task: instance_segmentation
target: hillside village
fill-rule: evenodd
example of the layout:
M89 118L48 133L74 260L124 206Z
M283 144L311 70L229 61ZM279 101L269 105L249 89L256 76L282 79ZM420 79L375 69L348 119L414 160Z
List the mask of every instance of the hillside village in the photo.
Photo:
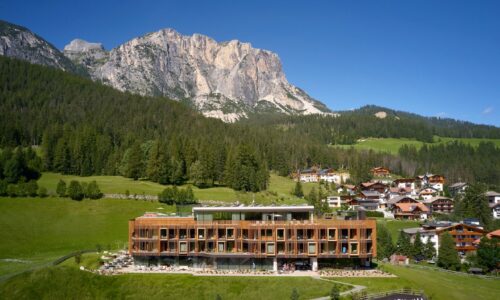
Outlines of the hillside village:
M455 199L464 195L468 187L468 183L460 182L448 185L443 175L429 173L410 178L402 178L391 173L391 170L385 167L377 167L370 169L373 180L355 185L344 183L349 181L349 172L342 170L337 171L331 168L324 168L313 167L299 170L291 175L296 182L309 183L326 183L335 184L334 195L328 195L323 201L327 203L330 209L352 211L379 212L381 216L388 219L411 220L423 221L421 227L404 229L403 232L414 242L417 231L423 244L432 243L437 255L439 247L439 236L446 232L451 234L455 242L457 251L464 256L468 253L476 250L481 238L486 235L496 237L500 234L498 230L488 233L478 219L471 218L453 222L447 218L454 210ZM500 193L492 190L485 193L493 219L500 219Z

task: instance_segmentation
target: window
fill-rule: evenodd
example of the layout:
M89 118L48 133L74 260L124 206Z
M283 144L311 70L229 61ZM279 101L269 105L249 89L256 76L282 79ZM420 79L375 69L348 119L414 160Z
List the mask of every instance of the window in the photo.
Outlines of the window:
M198 239L204 239L205 237L205 229L203 228L199 228L198 231Z
M316 243L308 243L308 254L311 255L315 255L316 253Z
M182 253L187 253L188 249L187 244L187 242L179 242L179 252Z
M266 246L266 254L270 254L274 255L275 253L275 244L273 243L267 243Z
M217 247L219 253L225 252L225 243L223 242L218 242L218 249Z
M336 229L329 228L328 231L328 239L331 240L335 240L336 238L335 239L336 233Z
M165 228L161 228L160 231L160 235L161 239L166 239L167 237L167 229Z

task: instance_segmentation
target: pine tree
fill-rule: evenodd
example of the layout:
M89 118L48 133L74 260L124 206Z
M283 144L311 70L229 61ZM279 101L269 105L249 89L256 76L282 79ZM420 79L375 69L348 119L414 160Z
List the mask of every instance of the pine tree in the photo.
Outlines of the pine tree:
M445 232L439 236L440 241L438 258L437 265L443 268L447 269L458 270L460 267L460 260L457 251L455 247L455 242L453 238L450 233Z
M143 164L142 159L143 161L143 155L142 150L139 143L135 143L132 147L126 151L122 165L123 174L125 177L132 178L135 180L137 180L141 177L142 173Z
M417 256L423 256L424 254L424 246L421 239L421 235L420 232L417 232L415 236L415 239L413 243L412 253L414 257Z
M483 269L487 271L491 271L495 269L500 261L500 239L495 237L489 238L483 237L480 242L478 247L477 254L478 263Z
M403 255L407 256L411 256L412 254L412 247L409 236L401 230L396 243L396 249L397 253Z
M427 259L431 259L435 257L436 252L435 245L432 241L430 236L427 237L427 241L424 245L424 250L423 250L425 258Z
M295 185L294 191L293 194L297 197L302 198L304 195L301 182L299 181L301 180L298 180Z
M395 249L394 248L393 241L390 233L384 225L380 223L377 223L377 256L381 259L388 258L393 254Z
M159 182L160 180L162 164L164 159L160 142L158 140L156 141L155 141L150 150L149 158L148 158L146 174L149 179L154 182Z

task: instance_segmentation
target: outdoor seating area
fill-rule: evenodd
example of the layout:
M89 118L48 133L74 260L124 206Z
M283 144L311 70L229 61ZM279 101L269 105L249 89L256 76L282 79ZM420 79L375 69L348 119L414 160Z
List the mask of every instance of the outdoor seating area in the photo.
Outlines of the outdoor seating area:
M395 275L376 269L357 270L349 269L324 269L319 271L319 275L325 277L396 277Z

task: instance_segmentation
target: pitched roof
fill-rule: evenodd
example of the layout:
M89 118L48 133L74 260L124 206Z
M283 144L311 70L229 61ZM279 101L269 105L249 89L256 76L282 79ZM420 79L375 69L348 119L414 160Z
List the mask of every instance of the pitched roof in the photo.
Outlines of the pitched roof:
M436 197L432 197L426 200L423 200L424 203L429 204L434 202L438 200L449 200L453 201L453 199L447 197L439 196L434 196Z
M464 224L465 223L458 223L451 225L452 226L436 229L437 234L438 233L442 233L441 232L450 230L457 227L458 226L462 226L472 230L475 231L483 233L485 232L484 230L476 226Z
M460 188L467 185L467 183L462 182L459 182L455 183L449 186L449 188Z
M377 191L366 190L361 192L364 196L370 197L371 196L375 196L379 197L380 195L381 194Z
M486 194L486 196L491 197L493 197L500 196L500 193L499 193L495 191L487 191Z
M402 212L414 212L417 208L423 212L428 212L429 210L425 205L419 202L420 203L399 203L395 204L396 206L400 208Z
M494 237L500 238L500 229L493 231L487 234L488 239L489 238Z
M402 195L404 196L398 196L388 200L387 203L390 204L395 204L406 198L408 198L416 202L417 202L416 200L410 197L406 196Z

